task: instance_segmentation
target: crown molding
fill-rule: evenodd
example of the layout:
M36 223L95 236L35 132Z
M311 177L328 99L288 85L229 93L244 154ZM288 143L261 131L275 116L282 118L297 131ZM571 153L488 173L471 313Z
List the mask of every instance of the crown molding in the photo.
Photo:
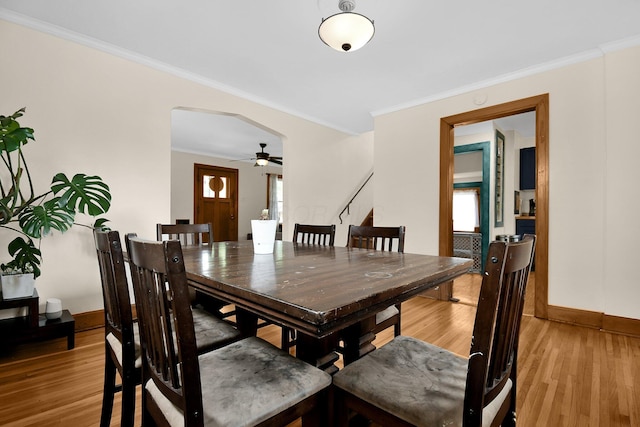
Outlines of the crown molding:
M603 57L605 54L633 47L640 46L640 36L637 36L601 45L597 48L580 53L526 68L468 85L463 86L428 97L415 100L371 112L373 117L395 112L459 95L483 89L499 84L508 82L579 63Z

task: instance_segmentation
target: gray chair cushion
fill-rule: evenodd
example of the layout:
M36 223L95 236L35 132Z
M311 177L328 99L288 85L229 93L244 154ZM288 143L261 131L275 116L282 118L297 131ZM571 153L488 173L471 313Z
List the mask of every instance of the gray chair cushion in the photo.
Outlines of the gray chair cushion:
M439 347L410 337L398 336L389 343L344 368L332 377L334 385L398 417L418 426L461 426L468 360Z
M329 386L332 376L300 360L293 357L259 338L251 337L236 342L219 349L199 356L204 414L204 424L208 426L227 426L234 427L251 426L265 420L298 402ZM184 425L182 412L163 396L152 381L148 381L145 386L150 395L158 405L172 425L179 426Z
M227 322L216 317L212 314L203 309L197 308L192 308L192 313L196 338L196 344L199 352L207 351L218 348L232 341L239 339L241 335L239 331Z

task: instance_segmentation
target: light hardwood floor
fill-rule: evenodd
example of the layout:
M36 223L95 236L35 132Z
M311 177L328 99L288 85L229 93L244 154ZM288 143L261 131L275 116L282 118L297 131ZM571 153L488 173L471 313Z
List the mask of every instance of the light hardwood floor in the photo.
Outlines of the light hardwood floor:
M537 319L529 315L524 315L520 343L517 408L519 426L640 426L640 338L613 334L580 327ZM95 426L99 425L103 374L103 329L76 333L76 348L67 352L65 339L33 344L25 344L9 350L4 347L0 355L0 426ZM465 300L460 303L443 302L417 297L403 304L403 333L428 341L463 355L468 353L475 311L474 305ZM274 343L279 343L279 329L273 326L260 329L260 336ZM379 346L391 339L391 331L385 331L374 342ZM119 425L119 397L117 397L112 422L113 427ZM467 277L470 296L477 278Z

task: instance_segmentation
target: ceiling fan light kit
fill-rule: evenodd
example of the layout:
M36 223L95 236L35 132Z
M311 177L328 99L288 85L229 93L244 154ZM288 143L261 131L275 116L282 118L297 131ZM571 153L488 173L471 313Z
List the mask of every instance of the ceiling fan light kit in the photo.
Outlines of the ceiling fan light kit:
M276 163L274 164L282 165L282 157L278 157L270 156L269 153L263 152L267 145L266 143L260 143L261 152L256 152L256 162L253 166L267 166L269 162Z
M327 19L323 19L319 27L318 32L320 39L326 44L334 49L342 52L346 52L358 50L371 40L375 32L374 23L370 19L363 15L351 12L355 7L355 0L339 0L339 8L342 12L331 16Z

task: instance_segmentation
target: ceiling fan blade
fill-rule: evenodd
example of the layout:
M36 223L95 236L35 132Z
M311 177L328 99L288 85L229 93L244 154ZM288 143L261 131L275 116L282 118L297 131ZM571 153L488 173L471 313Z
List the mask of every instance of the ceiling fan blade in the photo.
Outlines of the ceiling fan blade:
M273 163L280 165L284 165L283 164L282 160L277 159L279 158L270 157L268 160Z

